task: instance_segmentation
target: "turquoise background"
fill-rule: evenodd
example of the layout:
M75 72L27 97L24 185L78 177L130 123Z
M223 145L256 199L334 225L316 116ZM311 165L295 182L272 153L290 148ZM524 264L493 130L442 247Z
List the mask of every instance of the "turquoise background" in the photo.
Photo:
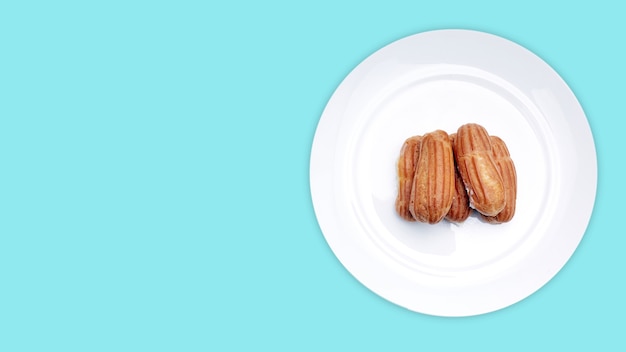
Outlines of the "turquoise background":
M5 1L0 4L0 351L103 351L494 350L626 350L623 334L626 309L624 209L625 190L621 165L624 158L625 7L617 2L591 1L585 3L476 1L295 2L123 1ZM598 155L598 193L593 216L581 245L563 270L536 294L506 309L477 317L451 319L416 314L383 300L358 283L333 256L317 224L311 202L308 180L309 152L318 119L335 88L356 64L384 45L417 32L444 28L464 28L486 31L516 41L541 56L559 72L579 98L592 127Z

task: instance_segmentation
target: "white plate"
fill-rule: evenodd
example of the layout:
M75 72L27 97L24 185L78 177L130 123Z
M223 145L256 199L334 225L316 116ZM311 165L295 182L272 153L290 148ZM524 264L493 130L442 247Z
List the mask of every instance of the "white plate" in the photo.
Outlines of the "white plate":
M564 266L581 240L591 215L596 193L597 167L593 138L583 110L567 85L551 67L527 49L500 37L480 32L464 30L439 30L409 36L384 47L359 64L338 87L321 116L313 142L310 164L310 185L315 213L328 244L346 269L364 285L385 299L414 311L438 316L470 316L498 310L524 299L545 284ZM434 225L403 221L395 212L394 205L397 189L396 163L403 141L410 136L442 128L450 133L466 122L477 122L506 142L516 166L518 178L517 213L510 223L494 225L483 222L474 215L460 225L444 222Z

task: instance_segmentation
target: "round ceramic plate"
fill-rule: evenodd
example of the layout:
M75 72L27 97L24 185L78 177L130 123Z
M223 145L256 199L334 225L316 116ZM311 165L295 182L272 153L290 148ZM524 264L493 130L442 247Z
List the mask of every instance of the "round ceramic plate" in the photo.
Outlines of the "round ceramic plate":
M565 265L582 238L591 215L596 192L597 166L593 138L583 110L568 86L550 66L525 48L498 36L469 30L439 30L409 36L380 49L357 66L345 79L333 94L320 119L313 142L310 164L310 184L314 208L320 227L331 249L348 271L364 285L385 299L414 311L439 316L465 316L481 314L504 308L527 297L544 285ZM475 213L463 223L456 224L444 221L434 225L405 221L396 214L394 207L398 184L396 169L400 148L406 138L439 129L452 133L469 121L483 125L491 135L497 135L506 142L517 170L518 193L516 214L510 222L497 225L486 223Z

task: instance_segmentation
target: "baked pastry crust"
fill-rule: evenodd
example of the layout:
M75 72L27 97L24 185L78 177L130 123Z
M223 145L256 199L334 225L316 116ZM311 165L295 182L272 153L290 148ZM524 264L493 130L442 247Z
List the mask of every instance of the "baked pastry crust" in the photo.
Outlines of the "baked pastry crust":
M488 216L494 216L501 212L505 206L505 191L503 181L493 156L491 140L485 128L480 125L474 123L470 123L461 126L457 131L455 143L455 156L458 170L461 176L469 197L470 202L470 206L482 214Z
M413 181L409 209L414 218L419 221L432 224L437 223L445 217L451 207L455 188L454 159L452 147L449 136L444 130L437 130L426 134L422 138L419 156Z
M485 220L491 223L502 223L510 221L513 217L515 213L516 205L517 181L516 170L508 149L504 141L500 138L496 136L490 136L490 140L492 145L492 154L503 182L505 193L505 205L502 211L494 216L484 216Z
M462 222L466 220L469 216L471 212L471 209L469 205L469 198L466 191L465 186L455 164L455 188L454 192L453 199L450 209L445 217L446 220L454 222ZM456 137L456 133L452 133L454 134L450 134L450 140L454 151L454 146Z
M419 155L422 136L414 136L406 139L401 149L397 167L398 181L398 193L395 204L396 212L404 219L410 221L416 221L409 209L409 205L411 197L411 193L416 166Z

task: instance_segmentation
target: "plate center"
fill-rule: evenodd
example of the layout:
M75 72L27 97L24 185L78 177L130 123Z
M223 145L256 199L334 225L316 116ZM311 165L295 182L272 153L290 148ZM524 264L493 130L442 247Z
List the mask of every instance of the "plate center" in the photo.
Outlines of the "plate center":
M496 262L520 249L542 218L540 210L547 194L550 172L535 122L542 117L533 115L515 95L491 81L470 74L414 80L412 84L386 90L392 92L363 114L365 122L357 146L355 169L361 175L370 175L355 184L355 194L364 197L358 201L362 217L369 218L370 236L391 255L427 270L434 270L446 274L479 269ZM507 144L518 173L518 192L516 216L509 223L496 225L487 223L475 212L465 222L457 224L446 221L433 225L403 220L395 212L394 206L397 190L396 164L401 146L406 138L439 129L453 134L459 126L470 122L480 123L492 135L500 136Z

